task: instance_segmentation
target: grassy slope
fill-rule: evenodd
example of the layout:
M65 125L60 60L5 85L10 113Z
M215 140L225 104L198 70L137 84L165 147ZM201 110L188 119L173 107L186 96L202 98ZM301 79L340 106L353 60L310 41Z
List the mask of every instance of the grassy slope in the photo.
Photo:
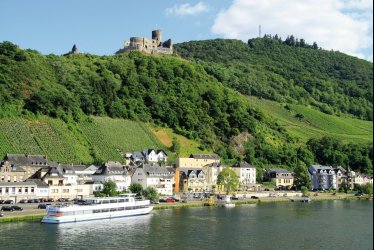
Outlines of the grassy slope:
M251 104L257 107L268 115L276 119L278 123L288 131L292 135L299 138L303 141L306 141L310 138L317 138L326 135L338 138L343 140L346 142L373 142L373 123L370 121L365 121L348 117L339 117L325 114L312 108L301 105L294 105L288 104L290 111L284 108L284 104L279 103L251 96L248 98ZM294 116L298 113L302 114L304 118L300 120Z
M119 151L130 152L136 150L141 150L147 148L166 148L162 144L145 125L140 123L121 119L115 119L99 117L93 117L91 122L83 122L74 126L66 124L60 120L50 118L43 116L34 120L29 120L22 118L12 118L0 119L0 155L1 159L6 153L15 153L46 154L52 160L65 163L91 163L95 160L111 160L124 161Z
M189 139L185 137L174 133L172 129L153 126L150 126L150 128L154 134L165 146L169 148L172 146L172 142L174 138L179 142L181 147L180 150L180 156L183 157L188 157L191 153L202 154L208 154L212 153L212 151L206 150L202 150L199 148L201 144L195 141Z

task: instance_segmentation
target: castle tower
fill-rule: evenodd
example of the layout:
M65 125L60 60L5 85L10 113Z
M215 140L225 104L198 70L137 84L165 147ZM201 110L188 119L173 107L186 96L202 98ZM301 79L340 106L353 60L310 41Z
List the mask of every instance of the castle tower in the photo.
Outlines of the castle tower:
M161 46L162 38L162 34L161 30L155 30L153 31L152 32L152 39L157 41L157 46Z

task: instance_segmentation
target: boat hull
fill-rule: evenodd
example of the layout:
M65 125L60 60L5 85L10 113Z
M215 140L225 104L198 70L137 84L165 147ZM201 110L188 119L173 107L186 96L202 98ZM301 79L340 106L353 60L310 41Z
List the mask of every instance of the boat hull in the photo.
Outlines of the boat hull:
M112 212L105 213L91 214L76 216L64 216L58 217L48 216L44 216L42 220L41 219L41 223L55 224L68 223L72 223L84 221L101 220L108 219L123 218L121 217L139 216L148 214L152 211L153 207L146 207L148 208L136 209L136 210Z

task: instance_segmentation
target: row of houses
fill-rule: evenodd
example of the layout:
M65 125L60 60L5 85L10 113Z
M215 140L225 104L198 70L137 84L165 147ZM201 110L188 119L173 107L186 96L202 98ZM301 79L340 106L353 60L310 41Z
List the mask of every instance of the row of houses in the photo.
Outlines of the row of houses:
M312 190L322 190L339 189L345 181L351 190L356 185L364 185L368 183L373 183L373 177L368 176L354 171L344 169L343 167L337 167L317 165L312 165L308 167L309 176L311 180ZM279 168L277 169L269 169L265 171L264 176L264 181L273 181L277 188L284 189L291 189L294 185L294 172Z
M178 158L175 167L163 165L167 160L167 155L163 150L147 150L126 154L126 164L108 161L101 166L86 165L62 164L48 160L46 156L40 155L14 154L7 154L0 163L0 198L17 200L35 198L80 198L90 196L96 191L102 190L104 183L110 180L116 183L118 191L127 190L132 183L139 183L143 188L154 187L160 194L169 195L179 192L206 192L213 191L216 187L218 175L224 167L221 163L217 154L193 154L186 158ZM236 173L244 189L256 188L256 168L245 162L239 162L232 167Z
M132 183L139 183L143 188L152 187L156 189L158 193L165 195L182 192L209 192L217 190L217 179L219 174L225 166L221 162L219 156L215 154L192 154L187 158L178 157L174 166L166 166L167 154L162 150L147 149L142 151L125 154L126 163L114 162L109 161L100 166L86 165L62 164L48 160L47 156L39 155L15 154L7 154L0 163L0 199L11 199L15 200L39 197L40 198L79 198L92 196L94 192L102 190L104 183L110 180L116 183L118 191L127 190ZM335 168L330 166L312 165L308 168L313 190L338 189L345 180L352 188L355 183L360 185L373 182L373 178L352 171L348 171L341 167ZM240 161L230 167L234 170L240 182L240 190L257 191L261 190L261 186L256 183L256 168L246 162ZM278 189L291 189L294 185L294 173L285 169L276 168L266 170L263 177L263 181L273 181Z

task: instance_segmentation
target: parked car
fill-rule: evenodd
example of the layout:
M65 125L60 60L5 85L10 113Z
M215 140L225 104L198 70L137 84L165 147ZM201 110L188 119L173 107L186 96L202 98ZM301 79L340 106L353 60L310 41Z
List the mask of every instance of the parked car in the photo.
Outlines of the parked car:
M168 197L174 200L175 202L179 202L180 200L175 197Z
M54 202L54 198L49 198L45 201L48 202Z
M38 205L38 209L46 209L47 206L52 205L49 203L43 203L45 204L40 204Z
M160 197L159 202L166 202L166 199L165 198L161 198Z
M174 203L176 201L172 198L168 198L167 197L166 202L170 203Z
M27 203L27 199L22 199L18 202L21 203Z
M0 200L0 204L4 204L5 200Z
M276 194L274 193L269 193L269 197L276 197Z
M34 203L40 203L40 200L38 199L34 199Z
M251 199L258 199L260 197L255 196L251 196Z
M12 200L6 200L5 199L4 204L14 204L14 201Z
M35 200L33 199L29 199L28 198L27 203L34 203Z
M44 202L47 200L44 198L39 198L39 202L43 203Z
M355 192L355 196L362 196L364 195L360 192L356 193Z
M16 211L21 211L24 209L22 207L18 206L10 206Z
M2 206L1 211L9 211L13 212L15 210L10 206Z
M5 215L2 213L0 213L0 217L3 217Z
M157 204L161 203L157 200L153 200L155 201L151 201L151 204Z
M56 200L59 202L64 202L68 201L64 198L60 198Z

